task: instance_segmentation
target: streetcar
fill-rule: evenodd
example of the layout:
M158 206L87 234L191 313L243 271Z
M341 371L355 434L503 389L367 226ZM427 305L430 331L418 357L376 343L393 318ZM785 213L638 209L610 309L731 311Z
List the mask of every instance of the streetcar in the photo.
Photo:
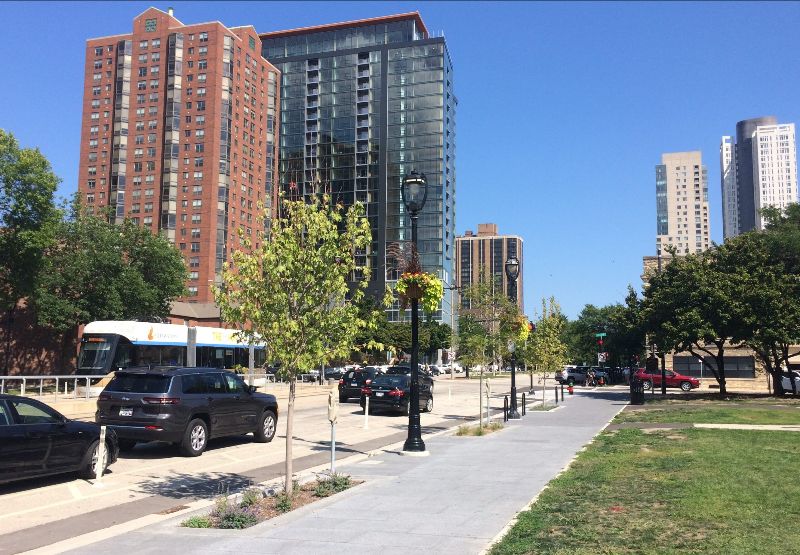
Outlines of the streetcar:
M77 362L77 373L81 375L104 375L114 371L130 367L153 366L185 366L189 360L188 349L189 327L184 325L129 321L95 321L86 325L82 334ZM244 340L237 337L237 330L196 326L195 357L196 366L227 369L248 368L250 364L250 355L252 346L254 368L263 367L265 360L264 345L248 345Z

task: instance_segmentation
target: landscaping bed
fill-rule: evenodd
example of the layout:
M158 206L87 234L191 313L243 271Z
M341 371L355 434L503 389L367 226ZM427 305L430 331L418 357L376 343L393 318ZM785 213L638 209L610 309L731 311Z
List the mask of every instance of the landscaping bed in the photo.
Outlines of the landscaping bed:
M601 433L561 476L551 481L530 510L522 512L508 534L490 551L494 555L516 553L590 554L601 553L638 553L781 554L797 552L800 523L793 515L800 515L800 482L796 478L796 470L800 464L800 442L796 433L766 431L683 429L645 433L637 428Z
M223 496L217 499L214 507L209 514L190 517L182 522L181 527L193 528L244 529L348 489L362 482L353 481L348 475L334 474L302 485L295 483L292 494L288 495L283 491L253 487L249 488L237 496Z

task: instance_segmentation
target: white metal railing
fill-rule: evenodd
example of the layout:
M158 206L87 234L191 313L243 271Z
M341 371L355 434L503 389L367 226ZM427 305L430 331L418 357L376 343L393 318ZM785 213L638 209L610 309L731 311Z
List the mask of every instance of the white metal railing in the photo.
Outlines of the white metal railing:
M96 383L107 377L95 375L40 375L38 376L0 376L0 394L8 392L8 386L16 382L19 386L19 395L26 396L38 390L39 397L52 393L55 399L59 399L59 394L64 398L69 398L71 384L72 388L72 398L79 399L79 386L83 387L84 391L81 396L88 400L91 396L92 382Z
M106 375L35 375L0 376L0 394L8 393L12 389L23 396L37 395L41 397L52 395L54 401L60 399L88 399L99 396L101 389L97 383L108 378L113 377L113 373ZM284 383L284 380L277 380L275 374L264 372L246 372L239 374L248 385L262 385ZM318 381L318 374L307 373L298 376L300 383L313 383ZM323 383L327 382L326 378Z

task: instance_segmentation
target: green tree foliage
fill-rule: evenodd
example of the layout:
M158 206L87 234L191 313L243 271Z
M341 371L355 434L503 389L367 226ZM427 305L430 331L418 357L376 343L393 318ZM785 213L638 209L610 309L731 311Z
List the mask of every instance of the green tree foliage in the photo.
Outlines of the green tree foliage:
M185 292L186 267L179 251L163 237L156 235L127 219L120 225L111 224L106 219L84 213L76 197L65 216L55 227L56 240L47 248L44 263L33 299L38 323L62 333L94 320L149 319L168 316L171 302Z
M7 373L10 356L11 336L11 324L15 308L21 300L31 296L36 287L44 257L44 250L52 239L51 225L57 214L53 199L59 180L53 172L49 162L38 149L21 148L13 134L0 129L0 304L6 317L5 342L2 373Z
M529 336L523 352L525 362L534 366L542 373L553 372L558 370L566 364L568 347L562 338L567 321L554 297L552 297L548 299L542 299L541 310L535 324L536 328Z
M662 351L688 351L697 358L712 359L708 365L720 386L720 394L726 394L726 380L724 362L724 355L727 348L742 345L748 334L750 316L746 306L741 300L747 281L746 272L743 268L724 263L719 249L713 248L699 255L691 254L680 257L675 256L662 272L653 275L645 292L643 305L646 328Z
M586 305L575 321L568 322L564 329L564 339L568 346L568 359L574 363L586 363L595 364L597 360L597 353L601 350L608 353L608 364L614 366L628 366L633 356L641 356L644 350L645 334L642 318L641 300L634 289L629 285L624 304L615 304L599 307L590 304ZM597 333L606 333L601 347L598 343Z
M233 251L231 264L223 269L224 286L214 292L225 321L245 330L242 335L249 340L262 341L266 347L268 361L280 364L290 383L286 435L286 492L292 492L292 452L296 376L310 368L316 368L334 358L347 356L356 346L356 339L363 330L374 325L371 316L368 322L360 309L369 270L358 263L357 254L365 251L372 238L362 205L354 205L345 212L341 206L332 206L324 196L309 203L283 200L282 207L284 217L273 219L269 235L261 238L261 244L250 252L251 242L244 237L246 250ZM349 278L356 278L354 287L347 286Z
M602 307L598 307L592 304L587 304L582 310L577 319L568 323L565 327L566 339L568 346L568 360L578 364L596 364L599 347L595 334L603 332L607 334L604 340L603 350L610 350L609 338L613 337L613 322L615 314L620 310L620 305L609 305Z
M736 272L741 282L741 297L737 300L745 304L748 318L744 323L746 330L746 344L752 348L768 373L772 376L776 394L782 394L781 375L790 358L800 352L796 346L800 343L800 205L792 204L783 212L771 206L763 211L766 227L765 231L745 233L728 241L719 248L718 260L724 271Z

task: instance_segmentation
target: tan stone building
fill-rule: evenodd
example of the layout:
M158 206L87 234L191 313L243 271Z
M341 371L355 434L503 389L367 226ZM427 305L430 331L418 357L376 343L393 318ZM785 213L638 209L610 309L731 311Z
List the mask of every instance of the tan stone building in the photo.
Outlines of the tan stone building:
M461 289L479 281L483 275L493 278L502 287L502 292L515 301L520 310L524 313L523 287L525 266L523 252L523 239L516 235L499 235L497 224L491 223L479 224L477 234L467 230L465 235L456 237L456 280ZM519 275L515 285L510 283L505 273L505 263L508 258L513 256L517 257L520 263ZM456 298L457 306L467 303L457 293Z
M656 196L657 220L656 253L664 254L667 246L676 247L678 254L698 253L710 248L710 237L707 170L702 161L701 151L662 153L661 164L656 165Z

